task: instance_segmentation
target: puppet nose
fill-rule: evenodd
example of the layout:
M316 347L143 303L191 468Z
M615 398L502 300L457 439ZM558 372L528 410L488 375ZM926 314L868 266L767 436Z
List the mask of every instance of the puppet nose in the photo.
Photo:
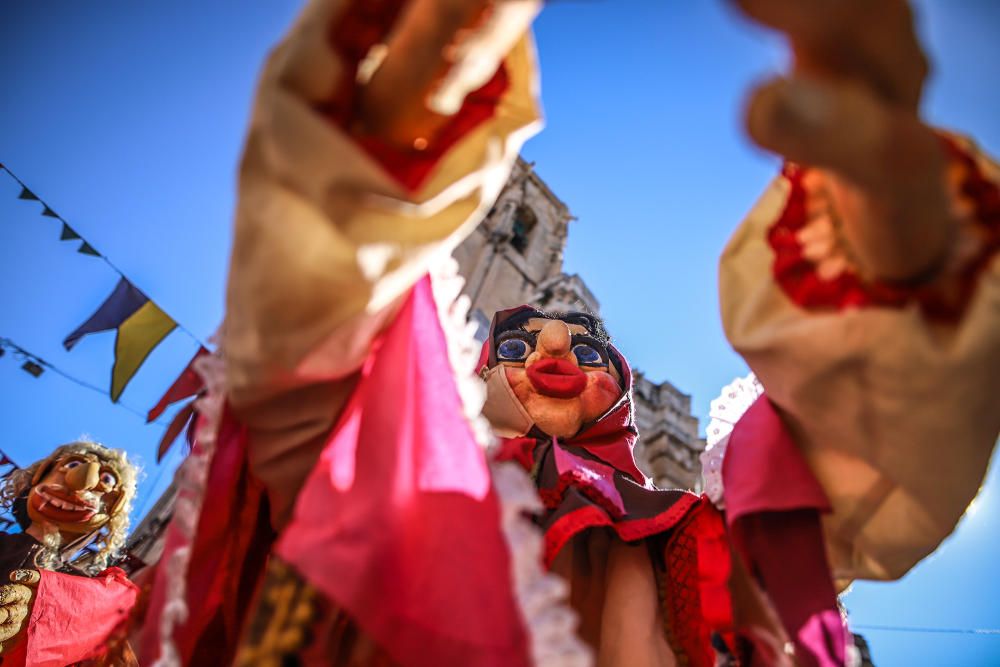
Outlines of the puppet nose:
M78 491L85 490L89 490L94 488L98 485L100 465L94 462L88 462L77 466L68 471L65 475L66 484L70 489Z
M551 320L542 328L537 337L537 347L539 352L545 356L560 358L564 357L569 353L571 344L571 336L569 328L566 323L559 320Z

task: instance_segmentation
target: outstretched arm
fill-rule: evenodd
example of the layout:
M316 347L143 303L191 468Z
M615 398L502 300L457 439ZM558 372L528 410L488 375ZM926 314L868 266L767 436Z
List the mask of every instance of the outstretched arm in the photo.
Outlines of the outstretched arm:
M413 0L375 11L364 1L313 0L269 59L260 84L241 169L235 240L231 263L223 339L230 402L250 431L250 466L270 491L274 515L281 523L345 400L372 341L416 281L469 234L500 191L524 141L538 126L533 55L525 32L539 5L535 1Z
M787 159L785 168L734 235L723 254L720 272L721 310L728 339L756 372L834 508L823 527L835 577L898 578L949 534L981 484L1000 424L1000 403L991 388L1000 359L1000 322L995 304L1000 296L1000 171L965 140L927 127L917 112L927 65L914 35L909 7L901 0L862 1L742 0L739 4L754 18L786 33L795 61L788 76L766 83L752 93L747 110L747 131L757 143Z

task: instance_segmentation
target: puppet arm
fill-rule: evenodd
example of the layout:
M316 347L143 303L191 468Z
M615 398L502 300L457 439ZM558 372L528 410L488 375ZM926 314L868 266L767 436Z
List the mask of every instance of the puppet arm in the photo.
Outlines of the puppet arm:
M894 284L866 275L842 229L843 212L830 195L830 180L820 171L789 164L758 202L723 252L720 275L722 317L728 338L758 376L834 508L824 520L824 532L834 574L839 580L899 578L950 534L981 485L1000 425L1000 401L993 387L1000 358L1000 262L996 259L1000 241L1000 170L968 141L941 135L947 147L951 214L957 221L957 236L941 268L928 280L907 285Z
M500 191L522 144L538 127L533 52L525 29L538 8L535 1L500 3L464 0L411 0L396 11L366 11L367 3L330 0L311 2L289 34L268 59L258 91L240 172L235 239L230 268L223 340L230 403L248 429L250 467L268 489L274 518L281 524L350 391L374 337L383 329L410 288L434 262L444 258L477 224ZM459 42L446 32L467 21Z

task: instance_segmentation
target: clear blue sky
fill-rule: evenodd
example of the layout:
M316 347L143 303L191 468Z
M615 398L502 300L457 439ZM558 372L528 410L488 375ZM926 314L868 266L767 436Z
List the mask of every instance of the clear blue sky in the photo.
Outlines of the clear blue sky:
M653 379L668 379L694 398L695 413L702 417L721 386L746 369L722 337L716 308L716 259L727 237L776 169L777 161L752 148L739 130L739 106L750 83L780 69L785 58L780 41L736 17L722 0L691 2L572 2L555 0L537 23L548 128L525 148L525 155L579 219L571 227L566 270L584 275L624 352ZM64 2L4 4L0 12L0 158L165 309L200 338L208 338L221 318L237 161L259 63L294 15L300 1L243 2ZM38 215L38 205L17 201L18 187L0 174L0 333L84 380L105 387L109 380L113 335L91 337L67 354L58 344L111 290L118 277L101 261L75 253L73 244L58 242L58 223ZM994 569L1000 511L997 474L992 475L974 513L938 553L897 584L859 584L845 599L855 624L947 628L1000 628L1000 585ZM0 448L24 463L83 433L132 452L144 462L147 476L139 499L140 509L166 484L179 452L158 468L152 458L161 431L105 398L48 373L34 380L8 356L0 359ZM971 132L994 154L999 153L1000 5L992 0L925 0L917 3L921 32L935 65L924 109L931 122ZM1000 665L1000 636L901 633L867 630L878 665ZM196 348L190 338L175 333L153 355L123 396L123 403L143 412L155 402Z

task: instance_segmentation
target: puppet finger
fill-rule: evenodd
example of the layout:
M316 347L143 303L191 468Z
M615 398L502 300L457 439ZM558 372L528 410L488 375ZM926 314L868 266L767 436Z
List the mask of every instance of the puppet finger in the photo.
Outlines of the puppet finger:
M913 183L926 181L927 175L938 170L942 160L941 146L934 134L913 115L885 104L862 86L849 83L830 84L803 78L773 80L754 91L747 108L746 121L749 134L757 144L794 162L828 169L864 189L890 194L897 188L909 189Z
M40 580L40 574L37 570L25 569L19 569L11 572L9 576L11 582L21 584L28 586L36 586Z
M912 13L906 0L736 0L742 10L754 20L785 33L792 45L796 63L795 73L817 76L833 75L839 78L850 78L866 84L886 101L916 111L929 66L915 34Z
M939 270L953 243L956 229L950 208L945 176L943 147L938 137L912 114L882 102L864 88L850 84L829 85L801 79L778 80L762 86L753 94L746 119L750 134L758 144L795 162L826 171L832 176L828 183L843 225L841 229L861 268L872 275L898 283L924 279Z

